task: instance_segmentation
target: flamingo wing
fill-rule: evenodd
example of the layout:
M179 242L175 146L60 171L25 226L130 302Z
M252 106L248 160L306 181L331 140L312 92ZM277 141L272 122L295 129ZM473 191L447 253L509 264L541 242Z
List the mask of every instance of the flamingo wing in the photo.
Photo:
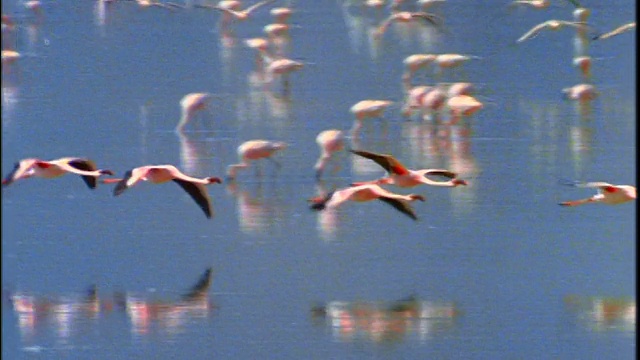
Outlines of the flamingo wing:
M250 13L253 11L254 11L260 7L261 7L270 3L272 3L276 1L274 0L266 0L257 3L249 7L245 10L245 13L249 14Z
M211 218L213 214L213 210L210 198L206 189L204 185L192 182L179 179L174 179L172 180L182 187L192 198L199 206L204 212L207 218Z
M454 179L458 177L458 174L454 172L448 170L442 169L429 169L425 171L423 175L426 176L439 176L444 177L450 179Z
M358 150L349 150L353 153L372 160L384 168L388 173L392 174L403 175L408 173L409 171L404 165L391 155L387 154L380 154L366 151Z
M421 19L433 25L440 26L443 22L442 18L434 14L429 13L425 12L413 12L415 13L411 13L411 17L415 19Z
M205 269L205 271L187 293L182 296L182 299L185 301L193 300L205 294L209 288L211 284L212 276L212 268Z
M414 220L417 220L417 217L414 211L407 201L396 199L381 196L377 199L388 204L394 207L394 208L408 216Z
M71 167L83 171L96 171L97 167L93 161L86 159L78 158L74 158L66 163ZM81 175L82 178L87 185L91 189L95 189L97 185L97 177L85 175Z
M547 27L548 26L548 22L544 22L535 26L517 40L518 43L534 37L538 35L540 31Z
M36 163L37 159L26 159L15 163L14 167L10 173L6 175L2 182L2 186L6 186L19 179L23 177L30 168Z
M121 194L130 187L136 183L147 173L148 169L141 171L139 167L135 169L132 169L127 171L122 179L118 182L114 188L114 196L117 196Z

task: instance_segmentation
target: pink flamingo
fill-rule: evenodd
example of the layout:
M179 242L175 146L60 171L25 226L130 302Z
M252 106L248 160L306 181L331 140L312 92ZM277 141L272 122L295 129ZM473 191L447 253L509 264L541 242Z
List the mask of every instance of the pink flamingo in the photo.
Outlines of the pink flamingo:
M212 95L208 93L191 93L186 95L182 98L180 102L181 110L181 117L176 128L177 131L181 132L186 124L192 119L195 113L206 108L208 102L212 97Z
M243 143L238 147L237 152L240 159L240 163L229 165L227 168L227 178L231 180L235 179L239 169L243 169L249 167L251 161L262 159L270 159L278 168L282 165L271 157L275 154L275 153L286 148L287 144L283 142L263 140L251 140Z
M636 199L636 187L629 185L614 185L604 182L590 182L586 183L575 184L574 186L588 188L597 188L597 194L588 198L578 200L561 202L559 205L572 207L589 203L602 203L610 205L615 205L625 203Z
M418 219L409 203L418 200L425 201L424 196L417 194L402 195L394 193L384 189L376 184L365 184L357 186L353 186L333 191L322 197L317 197L307 200L312 203L311 209L318 211L335 208L347 201L362 202L366 202L374 200L380 200L392 206L396 209L414 220Z
M114 196L119 196L126 190L132 187L140 181L147 181L156 184L165 183L169 181L173 181L189 194L204 212L207 218L211 218L213 214L213 210L209 196L205 185L216 183L222 183L221 179L217 177L195 178L185 174L172 165L148 165L130 169L125 173L124 178L118 179L106 179L102 181L105 183L117 183L114 189Z
M317 137L316 142L320 148L321 154L314 167L317 180L321 177L325 167L329 160L333 157L335 153L344 150L344 133L340 130L332 129L320 132Z
M38 177L48 179L57 178L69 173L80 175L90 189L95 189L97 185L97 178L102 175L114 175L111 170L98 169L93 161L85 158L73 157L65 157L54 160L48 161L35 158L30 158L24 159L16 163L13 170L3 179L2 183L3 187L9 185L15 181L32 177Z
M392 184L401 187L414 187L420 185L428 185L442 187L456 187L462 185L469 185L466 181L458 178L458 174L449 170L439 169L430 169L412 170L407 168L392 155L375 153L361 150L351 150L352 153L366 158L372 160L382 167L387 171L388 176L374 181L353 183L352 185L375 184ZM442 176L450 180L445 181L435 181L427 178L428 175L433 176Z

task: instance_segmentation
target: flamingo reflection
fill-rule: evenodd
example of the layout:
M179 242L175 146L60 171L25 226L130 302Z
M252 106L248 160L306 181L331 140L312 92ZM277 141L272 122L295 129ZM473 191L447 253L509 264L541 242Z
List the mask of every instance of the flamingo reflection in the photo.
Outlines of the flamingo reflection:
M210 301L208 293L212 282L212 269L208 267L191 288L178 299L173 301L166 301L150 299L143 297L126 294L124 299L126 312L131 322L132 332L137 335L146 335L150 333L152 324L157 324L161 329L171 333L177 333L181 331L182 326L191 319L198 319L205 318L211 315L216 306Z
M252 191L242 188L236 182L230 182L227 187L227 192L233 196L236 200L237 214L240 230L245 234L260 235L268 234L269 230L273 230L277 225L281 224L284 217L280 195L278 190L266 192L271 195L266 199L263 182L259 182Z
M568 310L569 310L577 315L579 320L584 321L589 328L596 331L605 331L618 330L635 332L636 328L637 309L635 299L620 297L607 297L603 296L583 297L570 295L563 298Z
M325 304L312 306L311 311L312 317L317 324L322 324L319 320L325 319L327 325L330 326L335 339L342 342L371 341L376 343L385 342L398 342L403 341L412 334L418 334L418 341L425 341L429 338L445 332L453 328L457 318L461 313L456 304L452 302L431 302L419 299L415 294L392 302L378 301L331 301Z

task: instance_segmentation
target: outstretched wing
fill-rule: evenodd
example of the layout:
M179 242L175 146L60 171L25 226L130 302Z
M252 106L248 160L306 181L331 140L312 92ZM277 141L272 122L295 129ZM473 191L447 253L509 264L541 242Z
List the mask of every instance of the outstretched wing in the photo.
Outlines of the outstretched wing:
M270 3L272 3L276 0L266 0L257 3L249 7L244 11L248 14L249 14L253 11L254 11L260 7L261 7Z
M127 184L130 179L131 179L133 174L133 170L128 170L125 174L123 178L118 182L114 188L114 196L117 196L124 192L124 191L130 187Z
M442 169L430 169L426 171L425 170L424 176L439 176L444 177L448 179L454 179L458 177L458 174L454 172L448 170Z
M443 24L443 19L440 17L434 14L426 12L413 12L410 17L424 20L429 23L436 26L439 26Z
M392 206L396 209L408 216L414 220L417 220L417 217L414 211L407 201L396 199L389 198L385 197L379 197L378 199L381 201L386 203Z
M209 288L211 284L212 274L212 268L208 268L200 277L197 282L193 285L187 293L182 296L182 299L186 301L193 300L205 294Z
M387 154L380 154L366 151L358 150L349 150L353 153L366 158L372 160L384 168L388 173L392 174L403 175L408 173L409 171L406 167L391 155Z
M519 43L534 37L538 35L540 32L542 30L548 26L548 22L544 22L535 26L517 40L518 44Z
M93 161L87 159L77 158L67 162L68 165L76 169L84 171L96 171L97 167ZM91 189L95 189L97 185L97 177L93 176L81 175L82 178L87 185Z
M177 179L172 180L182 187L193 199L204 212L207 218L211 218L213 214L213 209L211 203L211 201L206 188L203 184L199 184L183 180Z
M26 159L15 163L14 167L10 173L6 175L2 182L2 186L6 186L19 179L23 177L28 170L34 165L37 160L35 159Z

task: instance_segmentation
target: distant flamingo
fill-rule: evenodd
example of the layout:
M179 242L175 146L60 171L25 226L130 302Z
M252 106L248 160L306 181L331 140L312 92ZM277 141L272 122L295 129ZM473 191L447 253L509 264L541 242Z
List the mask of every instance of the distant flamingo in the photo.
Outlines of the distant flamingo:
M421 21L428 24L438 26L442 25L443 21L440 17L434 14L426 12L416 12L402 11L398 11L391 14L388 18L383 21L374 34L375 37L381 37L386 31L389 26L394 22L408 23L415 21Z
M474 97L469 95L458 95L452 97L448 99L446 104L449 109L451 113L451 117L450 124L455 124L464 116L470 116L480 110L484 107L483 103L478 100Z
M388 176L374 181L355 183L351 185L378 184L392 184L401 187L414 187L420 185L428 185L442 187L456 187L462 185L467 185L466 181L458 178L456 173L448 170L440 169L430 169L412 170L407 168L392 155L375 153L366 151L356 150L351 150L352 153L372 160L382 167L387 171ZM426 176L442 176L450 180L445 181L433 181Z
M574 66L578 67L584 76L589 77L591 73L591 69L592 59L590 56L576 56L578 57L574 57L573 62Z
M625 32L633 30L636 28L636 23L635 21L623 25L609 32L605 33L596 36L591 40L602 40L610 38L618 35Z
M320 148L321 154L314 167L316 174L316 178L319 179L322 175L328 161L333 157L335 153L344 150L344 133L340 130L332 129L320 132L317 137L316 142Z
M588 188L597 188L597 194L589 198L571 201L562 202L558 205L567 206L576 206L591 203L602 203L610 205L622 204L636 199L636 189L634 186L626 185L614 185L604 182L590 182L586 183L578 183L573 186Z
M95 189L97 184L97 178L102 175L114 175L111 170L98 169L93 161L84 158L74 157L66 157L55 160L46 161L35 158L30 158L24 159L16 163L13 170L6 176L2 182L3 187L9 185L15 181L32 177L38 177L48 179L56 178L64 175L68 173L80 175L90 189Z
M382 117L383 114L387 107L388 107L394 103L392 101L384 100L362 100L355 104L350 108L350 112L355 115L355 121L351 131L353 135L356 135L361 128L363 120L369 118Z
M594 85L588 84L578 84L571 87L565 88L562 91L567 98L572 100L585 101L589 101L594 99L599 95Z
M549 30L557 31L568 26L574 27L580 29L584 29L588 26L582 22L574 22L559 20L549 20L535 26L517 40L517 44L537 36L542 30L548 29Z
M550 4L550 0L518 0L511 2L510 6L527 6L536 9L543 9L548 8Z
M181 110L181 117L176 128L177 131L182 131L184 127L193 117L195 113L201 110L205 109L208 102L212 97L212 95L208 93L191 93L186 95L182 98L180 102Z
M426 67L435 61L437 55L433 54L415 54L407 56L403 61L405 67L405 71L402 78L404 82L408 84L411 80L413 76L417 71Z
M294 12L291 8L285 7L278 7L270 9L270 13L274 18L274 22L282 24L286 24L293 13Z
M137 167L127 171L122 179L107 179L102 181L105 183L117 183L114 189L114 196L119 196L126 190L130 188L140 181L148 181L155 184L161 184L169 181L173 181L186 191L204 212L207 218L211 218L213 214L213 210L209 196L205 185L217 183L222 183L221 179L217 177L195 178L185 174L172 165L149 165L145 166Z
M230 179L235 179L237 174L237 170L249 167L251 161L262 159L270 159L277 167L281 167L280 163L273 159L272 156L277 152L287 147L286 143L277 141L259 140L251 140L243 143L238 147L237 151L240 161L240 163L229 165L227 168L227 177Z
M252 13L259 8L265 5L275 2L275 0L265 0L257 3L249 7L244 10L235 10L228 7L217 6L213 6L212 8L223 12L223 25L228 24L231 20L243 21L249 19Z
M469 97L474 90L474 86L472 83L464 82L455 82L457 83L450 84L447 90L447 97L451 98L452 97L460 95L469 95Z
M353 186L330 192L326 196L309 199L312 204L311 209L319 211L329 208L334 208L342 204L347 201L362 202L366 202L374 200L380 200L392 206L396 209L416 221L417 217L409 203L416 200L425 201L425 199L422 195L416 194L403 195L390 192L375 184L363 184L365 185Z
M272 82L275 77L278 76L282 79L282 84L285 94L288 93L290 88L289 75L294 72L298 71L304 67L303 63L291 59L285 58L267 59L266 73L268 82Z

